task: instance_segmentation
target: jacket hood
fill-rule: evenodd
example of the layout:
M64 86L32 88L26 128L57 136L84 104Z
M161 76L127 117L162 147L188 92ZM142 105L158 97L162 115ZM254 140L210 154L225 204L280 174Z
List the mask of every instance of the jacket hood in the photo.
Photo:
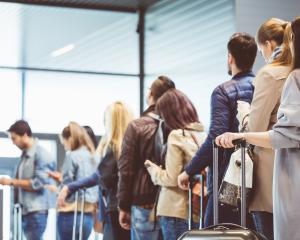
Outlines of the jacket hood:
M195 123L191 123L186 126L186 129L190 129L188 130L203 132L204 130L204 125L202 123L198 122L193 122Z

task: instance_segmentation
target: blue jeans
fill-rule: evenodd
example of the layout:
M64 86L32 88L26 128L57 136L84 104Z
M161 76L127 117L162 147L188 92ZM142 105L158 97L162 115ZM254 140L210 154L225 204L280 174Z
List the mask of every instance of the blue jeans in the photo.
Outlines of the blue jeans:
M27 240L42 240L43 238L43 234L46 228L47 224L48 213L46 212L32 212L34 213L29 213L25 215L22 216L22 225L25 236Z
M251 213L256 231L261 234L265 236L268 240L272 240L274 239L273 230L273 214L268 212L256 211Z
M184 232L188 231L188 221L183 219L172 217L166 217L162 216L161 218L160 216L160 224L162 229L163 237L164 239L169 240L177 240Z
M73 228L74 212L60 212L58 213L57 222L57 228L60 239L61 240L68 240L72 239ZM82 237L83 240L87 240L89 237L91 233L93 225L93 217L92 213L85 213L84 215L83 226ZM79 239L79 235L80 217L80 212L78 212L76 223L76 240Z
M154 222L149 221L149 217L151 210L146 209L136 206L132 206L131 211L131 240L161 240L162 238L160 226L159 222L158 220L154 229Z

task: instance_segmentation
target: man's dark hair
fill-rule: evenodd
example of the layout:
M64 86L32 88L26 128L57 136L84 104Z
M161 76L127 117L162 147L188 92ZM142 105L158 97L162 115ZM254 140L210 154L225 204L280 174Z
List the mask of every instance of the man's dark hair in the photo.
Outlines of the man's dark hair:
M152 95L155 102L167 91L170 89L172 89L176 88L175 83L169 78L165 76L159 76L152 84L150 88L151 92Z
M230 39L227 46L229 53L234 57L236 64L236 65L240 70L244 71L248 71L252 69L256 57L257 51L257 46L254 38L248 34L246 33L235 33Z
M30 137L32 136L32 132L30 127L27 121L23 120L18 120L12 125L10 127L7 131L11 133L14 133L20 136L24 136L25 134Z

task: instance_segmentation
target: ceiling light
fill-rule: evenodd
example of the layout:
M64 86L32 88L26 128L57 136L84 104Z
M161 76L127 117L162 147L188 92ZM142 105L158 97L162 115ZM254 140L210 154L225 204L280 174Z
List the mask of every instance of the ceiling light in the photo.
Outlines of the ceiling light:
M57 57L69 52L74 49L75 45L74 47L74 44L70 44L66 46L52 52L51 55L53 57Z

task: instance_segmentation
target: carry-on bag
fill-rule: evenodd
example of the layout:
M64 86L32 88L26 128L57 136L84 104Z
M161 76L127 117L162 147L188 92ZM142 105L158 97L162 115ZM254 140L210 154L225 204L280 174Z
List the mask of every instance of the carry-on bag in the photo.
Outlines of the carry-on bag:
M218 202L219 189L218 184L218 146L213 141L213 187L214 225L210 227L199 230L191 230L183 234L178 240L200 240L204 239L209 240L220 240L224 239L245 240L265 240L267 239L256 232L246 228L246 195L245 160L246 142L243 140L239 140L234 142L236 145L240 145L241 151L241 215L241 226L234 224L226 223L218 224L219 219ZM191 218L191 216L188 217Z
M81 189L82 195L81 199L80 214L79 231L79 238L78 240L83 240L83 230L84 212L85 194L86 190L84 188L82 191ZM78 190L75 194L75 207L73 223L72 240L77 240L76 238L76 228L77 224L78 210L78 206L79 194Z
M199 206L199 217L197 216L199 220L199 229L202 229L204 224L204 197L205 199L204 192L204 176L199 174L200 175L195 175L194 177L190 178L189 191L189 216L188 229L191 230L193 229L194 223L194 207L195 203L194 199L195 199L193 195L194 195L193 191L194 183L198 183L199 181L200 191L200 195L198 199L196 198L199 202L198 204Z

